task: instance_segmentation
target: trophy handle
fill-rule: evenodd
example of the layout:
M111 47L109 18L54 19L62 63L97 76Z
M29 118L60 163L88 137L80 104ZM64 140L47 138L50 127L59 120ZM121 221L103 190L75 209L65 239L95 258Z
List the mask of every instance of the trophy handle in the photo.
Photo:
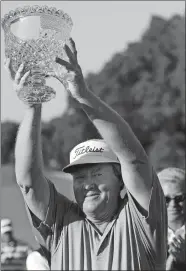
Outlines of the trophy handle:
M28 78L27 81L23 87L17 94L20 100L21 100L26 104L39 104L50 101L51 99L55 98L56 94L55 90L51 87L46 85L46 78L45 80L46 75L41 71L41 68L37 67L33 67L35 68L31 69L31 73Z

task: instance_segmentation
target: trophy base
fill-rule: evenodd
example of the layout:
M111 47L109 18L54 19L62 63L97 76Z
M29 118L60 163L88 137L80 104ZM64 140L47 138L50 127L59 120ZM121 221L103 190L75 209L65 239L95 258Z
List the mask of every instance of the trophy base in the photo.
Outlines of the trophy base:
M28 86L29 85L25 86L17 93L19 99L25 103L26 104L42 104L42 103L50 101L51 99L55 98L56 94L56 92L52 89L54 88L45 85L33 86L30 85Z

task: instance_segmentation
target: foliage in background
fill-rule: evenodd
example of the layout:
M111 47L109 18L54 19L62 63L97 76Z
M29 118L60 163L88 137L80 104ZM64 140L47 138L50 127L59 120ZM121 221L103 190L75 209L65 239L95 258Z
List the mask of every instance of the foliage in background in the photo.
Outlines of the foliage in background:
M93 92L103 100L114 108L121 116L127 120L130 125L148 154L156 170L169 166L185 167L185 154L184 150L185 144L185 18L177 15L168 20L153 15L150 25L143 35L140 41L129 44L127 50L115 54L105 65L101 71L95 74L89 74L86 79ZM69 110L61 117L54 119L47 123L43 123L42 135L43 141L43 152L45 165L53 168L60 169L69 162L69 152L75 145L87 139L100 137L99 135L84 113L76 109L73 109L69 101ZM1 155L3 164L13 161L13 151L18 124L4 122L2 126Z

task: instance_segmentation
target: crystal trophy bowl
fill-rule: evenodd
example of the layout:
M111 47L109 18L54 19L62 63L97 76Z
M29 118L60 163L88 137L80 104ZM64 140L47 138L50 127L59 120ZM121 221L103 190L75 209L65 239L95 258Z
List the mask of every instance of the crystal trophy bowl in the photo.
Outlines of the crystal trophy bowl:
M55 62L56 57L66 59L67 57L63 48L65 43L68 43L73 23L70 17L64 12L53 7L41 6L25 6L27 7L18 8L6 14L2 20L2 27L5 35L5 56L11 60L10 65L13 79L21 63L24 63L24 69L21 75L22 75L28 71L31 71L22 89L19 91L18 96L23 102L35 104L46 102L55 97L55 92L53 88L46 85L46 78L48 73L60 71L62 75L62 68L59 64Z

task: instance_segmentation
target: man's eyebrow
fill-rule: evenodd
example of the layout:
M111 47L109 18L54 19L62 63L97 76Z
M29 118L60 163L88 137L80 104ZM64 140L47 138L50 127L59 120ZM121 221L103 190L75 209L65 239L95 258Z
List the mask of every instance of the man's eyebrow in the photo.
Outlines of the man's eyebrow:
M85 174L84 170L81 169L79 170L74 174L78 175Z
M172 197L170 198L180 196L185 196L186 194L184 193L178 193L176 194L172 194L174 195L168 194L164 194L165 197Z

